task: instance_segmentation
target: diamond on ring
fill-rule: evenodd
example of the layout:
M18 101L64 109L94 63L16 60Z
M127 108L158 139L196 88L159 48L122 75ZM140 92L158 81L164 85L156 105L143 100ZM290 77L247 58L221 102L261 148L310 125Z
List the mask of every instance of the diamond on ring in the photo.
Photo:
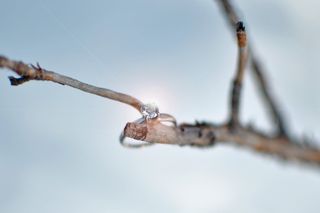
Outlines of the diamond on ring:
M140 110L142 114L145 119L153 119L158 117L159 115L159 110L157 106L153 103L149 103L151 104L146 104L142 105Z

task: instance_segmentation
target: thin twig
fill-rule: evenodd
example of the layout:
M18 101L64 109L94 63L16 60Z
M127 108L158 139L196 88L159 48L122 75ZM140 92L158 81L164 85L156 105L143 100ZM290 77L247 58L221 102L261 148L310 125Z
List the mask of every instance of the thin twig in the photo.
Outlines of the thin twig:
M245 67L247 59L247 52L246 48L247 46L247 42L245 28L242 22L238 22L236 32L237 32L238 48L238 62L236 74L234 81L233 80L231 95L230 94L231 100L230 107L231 107L230 111L229 126L233 129L235 129L238 125L239 127L239 112L241 95L243 78L244 78Z
M276 101L267 81L266 80L264 73L266 73L256 57L256 56L253 55L253 51L249 47L249 52L251 52L251 66L254 72L253 73L262 96L270 111L272 121L277 125L277 134L280 136L287 137L289 136L289 132L286 121L277 101Z
M22 84L31 80L36 80L49 81L72 87L83 91L117 101L130 105L136 109L140 112L143 105L141 101L133 97L128 95L103 88L84 83L72 78L50 71L41 68L38 63L37 66L29 66L22 62L11 60L3 56L0 56L0 68L7 68L19 75L21 77L17 78L10 76L9 78L11 85L16 86Z
M284 116L278 106L277 102L271 92L271 90L265 76L265 71L260 64L254 51L251 44L248 51L248 54L250 58L250 65L252 69L254 77L262 97L266 104L270 112L270 116L277 127L277 134L283 137L287 137L289 133L288 130L287 125L285 121ZM239 20L239 16L236 11L236 10L229 0L216 0L221 7L226 17L228 22L233 30L236 25L237 21Z

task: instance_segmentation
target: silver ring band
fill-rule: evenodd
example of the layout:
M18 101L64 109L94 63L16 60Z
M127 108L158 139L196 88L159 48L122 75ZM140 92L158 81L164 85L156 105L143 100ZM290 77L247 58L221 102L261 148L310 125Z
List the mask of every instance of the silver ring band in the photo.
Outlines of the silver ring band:
M173 126L175 126L176 128L177 124L176 119L172 116L169 114L164 113L160 113L158 117L158 120L161 122L169 122L173 124Z

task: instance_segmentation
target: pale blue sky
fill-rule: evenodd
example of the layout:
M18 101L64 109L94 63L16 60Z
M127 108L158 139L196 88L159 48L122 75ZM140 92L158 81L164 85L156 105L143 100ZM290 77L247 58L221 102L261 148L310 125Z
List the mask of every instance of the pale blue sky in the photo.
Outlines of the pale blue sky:
M319 212L320 174L314 170L285 164L245 150L227 146L218 146L207 149L158 145L142 150L129 150L119 146L118 137L126 122L137 119L138 115L131 107L66 87L46 82L32 82L16 87L11 87L7 78L11 73L0 69L0 213L81 212L280 212ZM140 0L92 0L88 1L62 0L1 0L1 13L0 54L29 63L39 62L41 66L89 83L133 95L146 102L157 101L160 111L172 114L181 122L192 122L196 119L220 122L225 119L227 111L227 97L232 76L235 68L236 50L234 39L216 3L210 0L164 0L160 1ZM274 92L287 112L290 125L297 134L305 133L310 137L320 138L320 125L318 120L320 112L319 56L320 42L319 1L238 0L237 4L249 25L247 27L258 54L267 68ZM245 82L242 119L267 129L271 128L249 75Z

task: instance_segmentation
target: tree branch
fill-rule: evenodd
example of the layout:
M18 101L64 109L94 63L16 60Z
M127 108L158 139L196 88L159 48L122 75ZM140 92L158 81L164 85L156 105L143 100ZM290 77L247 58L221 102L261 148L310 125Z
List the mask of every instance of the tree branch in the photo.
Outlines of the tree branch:
M252 69L255 80L260 92L263 99L268 108L270 113L270 117L277 127L277 134L280 136L288 136L289 134L287 126L285 121L284 116L278 106L277 102L272 94L268 83L265 76L265 71L260 64L254 51L251 45L249 48L250 65ZM236 11L230 0L216 0L221 7L228 22L232 30L233 30L239 20L239 16Z
M239 145L248 148L257 152L279 157L287 160L300 161L306 163L320 165L320 150L314 146L300 141L295 141L286 137L271 136L262 133L252 128L239 126L235 131L231 130L228 125L223 124L217 125L206 123L186 124L182 124L178 126L173 125L169 126L163 124L161 120L157 119L146 119L140 123L127 123L123 133L125 137L129 137L151 143L172 144L176 144L182 146L187 145L201 147L209 147L216 143L223 144L228 144ZM137 99L124 94L86 84L72 78L55 73L44 69L39 66L35 67L31 67L21 62L14 61L0 55L0 68L8 68L22 77L20 78L9 77L12 85L18 85L30 80L39 80L50 81L73 87L77 89L128 104L138 109L143 104Z
M229 124L232 129L236 128L239 124L239 115L240 101L242 88L242 84L245 70L245 67L247 59L247 54L246 50L247 42L245 28L242 22L238 22L236 32L237 30L238 50L238 64L235 78L233 82L231 94L231 100L230 107L231 105L230 113Z
M241 127L237 128L237 131L231 131L228 125L217 125L208 123L186 124L182 124L177 127L165 125L156 120L139 124L137 123L127 123L124 132L125 136L139 140L143 140L151 143L172 144L183 146L188 145L200 147L206 147L211 146L214 144L229 144L247 148L256 152L274 156L284 160L293 161L297 161L308 164L320 166L320 150L316 147L300 141L291 140L285 137L281 137L264 134L250 127Z
M260 67L257 61L250 50L252 59L251 64L256 75L256 80L261 88L263 94L268 105L272 112L271 116L278 122L278 127L280 134L266 134L252 127L246 127L239 122L239 110L241 87L244 76L245 63L247 59L246 46L246 36L243 25L238 24L237 34L239 50L238 65L231 95L230 117L227 123L219 124L206 123L184 124L176 125L176 121L174 117L164 113L159 113L157 106L145 105L137 99L131 96L106 89L90 85L77 80L42 68L37 63L37 66L30 66L22 62L14 61L0 55L0 68L8 68L20 76L19 78L9 77L10 81L12 85L19 85L27 82L31 80L37 80L50 81L64 85L70 86L80 90L130 105L139 111L143 117L134 122L127 123L119 140L123 143L126 137L151 143L172 144L183 146L187 145L201 147L208 147L214 144L229 144L247 148L256 152L273 156L290 161L297 161L305 163L309 165L320 165L320 149L311 143L291 137L287 137L286 130L282 116L275 104L274 100L268 91L267 84ZM228 0L219 0L223 6L231 24L237 22L237 16ZM230 128L230 124L234 126L237 128ZM164 125L169 122L172 125Z
M3 56L0 56L0 68L7 68L16 73L21 78L16 78L12 76L8 77L12 85L15 86L20 85L31 80L36 80L49 81L72 87L83 91L89 93L104 97L110 99L130 105L136 109L141 113L141 108L143 104L141 101L131 96L121 93L87 84L72 78L50 71L41 68L38 63L37 66L30 66L20 61L11 60Z

